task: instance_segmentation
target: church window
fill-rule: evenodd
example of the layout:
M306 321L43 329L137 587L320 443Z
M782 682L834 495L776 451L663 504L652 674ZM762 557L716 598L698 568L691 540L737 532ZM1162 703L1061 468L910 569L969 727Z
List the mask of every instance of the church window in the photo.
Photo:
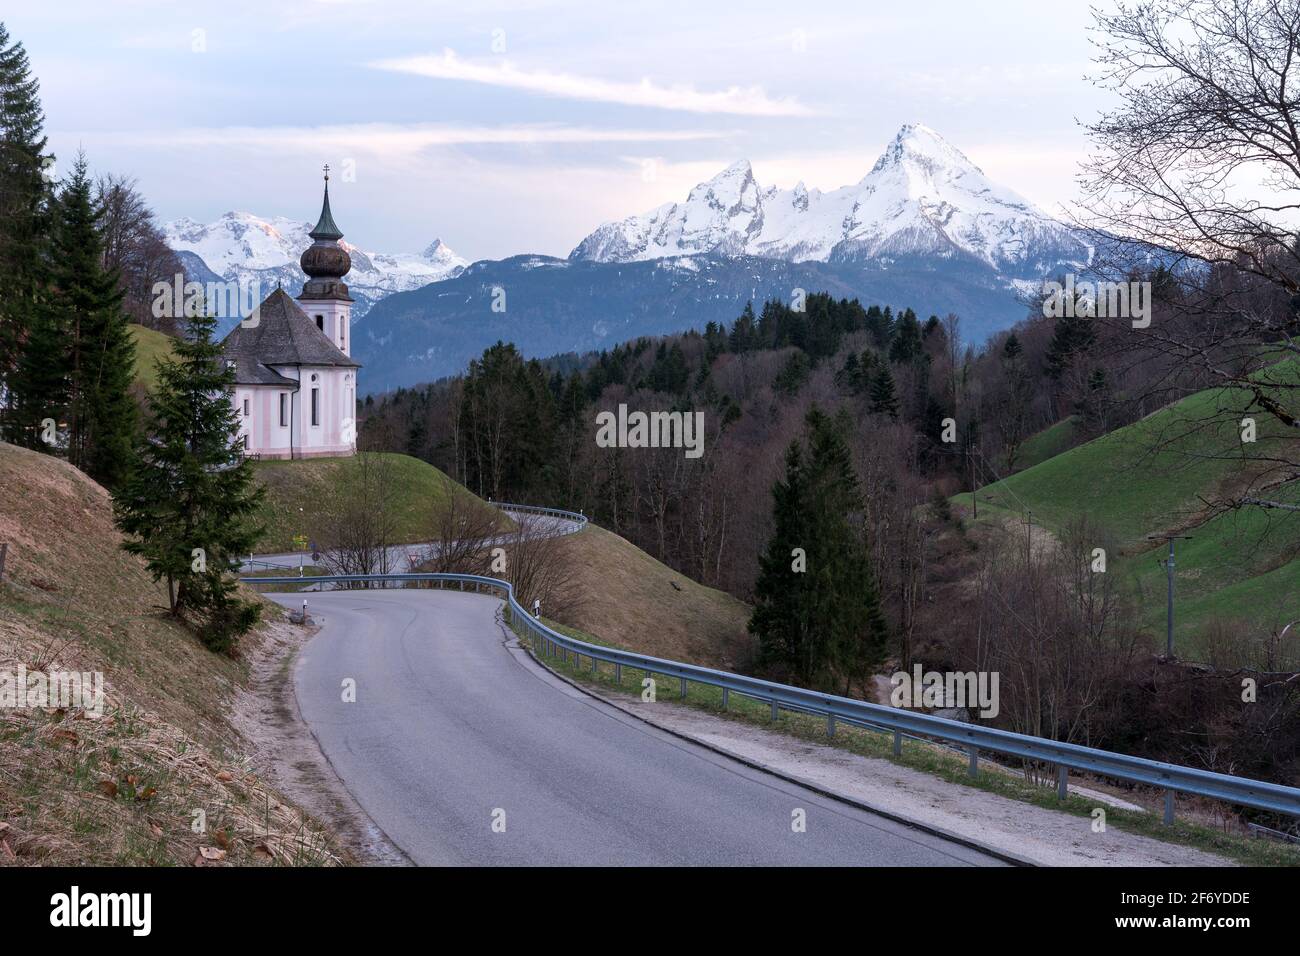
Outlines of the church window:
M247 418L250 414L250 400L246 396L243 400L242 406L243 416Z
M319 426L319 388L314 386L311 390L311 426Z
M279 398L279 425L285 428L288 424L288 393L280 393Z
M324 316L320 314L315 315L317 327L323 332L324 326Z

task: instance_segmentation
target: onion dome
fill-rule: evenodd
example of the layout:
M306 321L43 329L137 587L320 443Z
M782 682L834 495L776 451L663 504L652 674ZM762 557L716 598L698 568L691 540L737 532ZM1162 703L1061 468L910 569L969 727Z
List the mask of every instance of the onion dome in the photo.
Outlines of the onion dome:
M315 241L301 256L300 265L304 273L310 277L304 288L303 298L349 298L346 285L340 281L351 269L350 255L338 242L344 236L334 221L330 207L328 191L328 166L326 166L323 205L318 222L308 235Z

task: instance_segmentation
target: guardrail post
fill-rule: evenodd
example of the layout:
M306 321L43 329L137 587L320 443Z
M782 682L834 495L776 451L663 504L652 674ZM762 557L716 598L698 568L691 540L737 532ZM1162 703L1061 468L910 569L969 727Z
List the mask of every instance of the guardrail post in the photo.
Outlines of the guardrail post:
M684 700L687 696L687 680L683 677L680 681L680 698Z
M893 736L893 754L897 756L901 756L902 750L902 734L900 730L895 730Z
M827 719L827 737L834 737L836 732L836 720L834 714L828 714Z
M622 666L621 663L615 663L615 683L621 686L622 682L622 677L621 670Z
M729 689L725 687L722 690L722 708L724 711L728 709Z
M972 745L969 749L970 756L968 772L971 777L978 777L978 748Z
M1057 797L1059 801L1064 801L1068 795L1068 768L1063 765L1058 765L1057 770L1058 777L1057 792Z
M593 656L591 660L591 668L593 675L598 673L598 663L597 658Z
M771 714L770 718L773 722L778 718L778 703L774 698L771 702Z
M1171 789L1167 789L1165 793L1163 824L1168 825L1173 825L1175 817L1175 791Z

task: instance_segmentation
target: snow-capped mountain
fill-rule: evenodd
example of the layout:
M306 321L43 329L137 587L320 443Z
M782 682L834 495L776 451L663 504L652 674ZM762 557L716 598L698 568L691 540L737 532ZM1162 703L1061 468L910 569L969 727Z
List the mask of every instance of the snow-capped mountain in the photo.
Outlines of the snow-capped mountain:
M264 295L272 292L278 283L295 295L306 278L298 266L300 255L312 242L308 235L312 224L282 217L264 219L245 212L228 212L213 223L204 225L189 218L175 219L164 227L165 240L175 252L197 256L208 269L222 279L243 282L258 282ZM361 319L373 304L391 293L407 291L459 274L468 263L440 240L436 239L420 254L366 252L342 240L353 261L346 281L355 300L353 319Z
M606 262L641 261L681 255L717 254L727 256L747 255L796 262L869 262L882 267L897 259L963 258L987 265L1010 285L1016 279L1036 279L1064 268L1083 268L1090 259L1091 249L1075 232L1009 189L992 182L967 157L927 126L904 125L867 175L858 183L827 192L798 185L786 191L757 184L748 161L736 162L710 180L694 187L684 203L669 203L646 214L603 225L574 248L570 258Z

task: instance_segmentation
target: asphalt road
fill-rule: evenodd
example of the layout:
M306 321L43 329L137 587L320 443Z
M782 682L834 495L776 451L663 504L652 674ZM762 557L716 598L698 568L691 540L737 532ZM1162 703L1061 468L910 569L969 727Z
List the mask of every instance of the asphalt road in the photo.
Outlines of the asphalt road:
M500 600L468 593L422 590L324 592L311 597L311 612L323 629L303 650L295 670L295 688L302 714L344 784L381 829L418 865L999 865L999 861L974 850L840 804L654 729L558 680L529 658L495 619ZM791 828L795 809L806 813L805 833ZM356 702L344 702L344 681L355 680ZM282 604L297 605L300 595L279 595Z
M502 509L507 514L523 523L529 537L556 537L574 533L583 527L577 522L550 515L541 515ZM311 552L294 551L251 555L241 566L241 571L247 573L278 568L292 574L301 566L312 566L322 562L313 561ZM409 573L415 564L441 547L437 541L390 546L387 550L387 563L382 571L377 569L374 573ZM484 547L512 541L512 535L502 535L484 540Z

